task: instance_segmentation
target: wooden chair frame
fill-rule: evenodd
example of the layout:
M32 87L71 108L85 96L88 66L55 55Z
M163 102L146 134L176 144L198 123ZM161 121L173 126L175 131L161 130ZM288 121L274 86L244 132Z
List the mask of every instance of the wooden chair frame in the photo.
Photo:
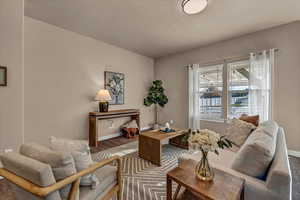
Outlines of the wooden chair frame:
M3 168L0 168L0 175L16 185L33 194L40 197L44 197L55 191L56 191L69 184L72 184L70 192L68 196L68 200L75 200L76 194L79 188L80 184L80 179L81 177L91 173L100 168L117 160L117 184L109 191L107 193L101 200L110 200L117 192L117 200L121 200L122 186L121 164L121 160L119 156L113 156L113 157L103 160L93 165L88 168L81 171L58 182L52 185L45 187L41 187L19 176L18 176Z

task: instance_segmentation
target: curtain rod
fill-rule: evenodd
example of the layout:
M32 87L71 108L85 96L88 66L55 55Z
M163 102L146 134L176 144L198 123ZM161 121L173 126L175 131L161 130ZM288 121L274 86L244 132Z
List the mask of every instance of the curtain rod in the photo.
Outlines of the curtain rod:
M250 53L247 55L236 57L231 57L217 60L203 63L195 63L193 64L198 64L202 67L208 66L210 65L214 65L221 64L225 62L235 62L247 59L251 58L250 57ZM257 52L253 52L257 54L262 54L263 52L264 51L259 51ZM278 48L274 48L274 51L277 52L280 50ZM187 68L191 66L192 64L186 66Z

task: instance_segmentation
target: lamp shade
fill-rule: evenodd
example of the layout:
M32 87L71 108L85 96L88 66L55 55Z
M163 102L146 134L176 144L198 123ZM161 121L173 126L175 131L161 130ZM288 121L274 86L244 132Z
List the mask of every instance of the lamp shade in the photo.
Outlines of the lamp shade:
M108 90L102 89L100 90L99 90L95 98L96 101L107 102L107 101L111 101L112 99L110 95Z

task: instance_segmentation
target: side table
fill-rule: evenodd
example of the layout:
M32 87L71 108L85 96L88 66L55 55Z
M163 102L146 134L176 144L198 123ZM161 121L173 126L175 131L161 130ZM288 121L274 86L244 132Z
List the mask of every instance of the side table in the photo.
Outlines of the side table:
M214 200L243 200L244 193L243 195L245 181L244 179L234 176L226 172L222 171L218 169L214 169L215 175L213 181L206 182L201 180L197 179L195 174L194 169L196 165L196 162L191 160L186 166L182 167L177 167L169 172L167 174L167 200L185 199L187 198L182 197L187 194L190 195L188 199ZM177 182L178 186L174 194L174 196L172 199L172 181ZM179 195L181 187L185 187L186 192L182 193Z

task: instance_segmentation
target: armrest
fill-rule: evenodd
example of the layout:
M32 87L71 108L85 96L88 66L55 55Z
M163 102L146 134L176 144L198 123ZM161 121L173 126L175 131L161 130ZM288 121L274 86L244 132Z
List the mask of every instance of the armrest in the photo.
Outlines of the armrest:
M80 177L84 176L93 172L99 168L100 168L116 160L117 161L118 169L118 182L121 186L121 160L119 156L113 156L113 157L106 159L94 164L88 168L81 171L58 182L52 185L45 187L41 187L25 179L14 174L3 168L0 168L0 175L7 179L11 182L22 188L27 191L32 193L33 194L41 197L45 197L46 196L54 191L58 190L65 186L74 182L76 183L77 182L76 186L78 189L79 184L78 184Z

